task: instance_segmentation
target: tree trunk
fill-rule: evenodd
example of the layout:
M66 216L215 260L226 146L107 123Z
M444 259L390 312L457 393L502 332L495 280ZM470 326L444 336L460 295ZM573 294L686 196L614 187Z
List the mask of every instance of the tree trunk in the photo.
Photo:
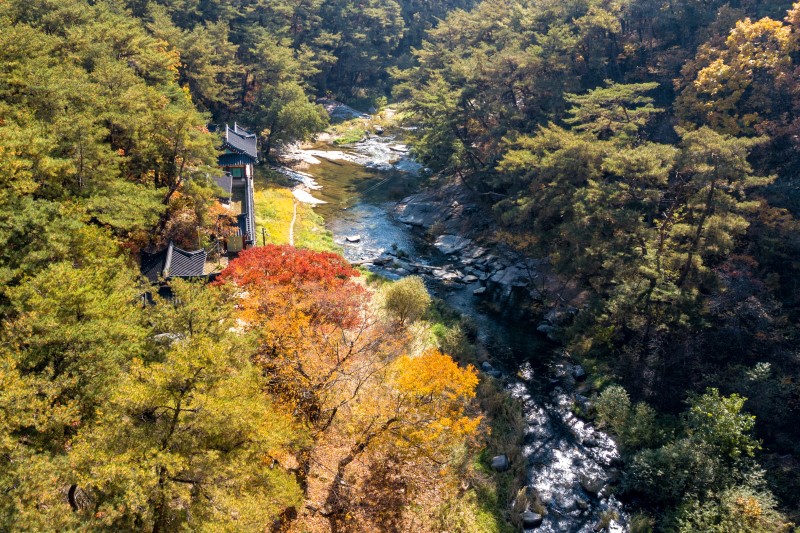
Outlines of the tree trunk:
M344 484L344 480L347 467L363 453L373 440L387 431L400 420L394 417L385 422L377 429L368 433L350 449L349 453L339 461L334 479L329 489L326 505L330 510L330 516L334 516L338 513L342 511L341 507L340 488Z

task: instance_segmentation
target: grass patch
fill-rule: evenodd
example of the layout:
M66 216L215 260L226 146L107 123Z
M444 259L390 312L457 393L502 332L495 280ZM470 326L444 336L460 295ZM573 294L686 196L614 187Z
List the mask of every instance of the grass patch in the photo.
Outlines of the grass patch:
M363 266L357 266L356 269L361 273L366 284L377 289L379 289L385 285L392 283L392 280L386 277L376 273Z
M355 143L359 141L368 133L363 119L353 119L337 124L333 125L327 130L333 137L333 143L337 145L342 145Z
M306 248L318 251L326 251L341 254L343 253L342 249L333 241L333 234L324 227L324 221L323 217L313 210L310 206L303 204L298 204L298 215L294 231L295 235L295 246L302 248Z
M267 170L256 174L254 200L255 206L257 242L261 245L263 236L262 229L266 230L266 242L277 244L285 244L289 242L289 230L294 211L295 199L291 190L284 185L285 178L281 175ZM315 250L341 253L341 249L334 243L332 234L324 226L324 219L309 206L297 202L297 217L294 229L294 246Z

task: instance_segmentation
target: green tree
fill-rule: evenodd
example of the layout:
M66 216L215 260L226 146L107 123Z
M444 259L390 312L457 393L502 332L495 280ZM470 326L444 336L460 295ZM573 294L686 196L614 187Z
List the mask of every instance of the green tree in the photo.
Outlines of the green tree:
M755 416L741 412L746 399L736 394L725 397L720 395L719 390L715 388L711 388L701 395L691 399L687 422L690 433L694 439L701 441L718 449L722 455L731 459L736 459L740 457L752 457L761 445L750 435L755 425Z
M260 90L255 98L253 113L254 120L265 142L262 146L264 157L268 158L273 148L280 142L291 142L299 140L304 140L323 129L328 123L326 112L322 106L311 103L300 85L294 82L284 82L274 86L265 86Z
M305 441L304 433L295 427L290 415L274 405L265 391L265 383L258 368L250 362L255 350L251 337L233 332L232 302L224 287L210 287L178 280L173 282L174 299L156 299L154 307L149 309L155 334L146 352L129 360L113 391L98 412L97 422L81 430L71 444L69 479L85 493L88 503L81 512L82 519L107 529L167 531L182 527L211 530L232 528L259 529L267 526L287 508L298 504L301 492L293 476L280 463Z
M681 153L678 163L678 170L685 181L680 186L685 199L685 214L675 220L672 226L672 247L679 263L671 266L677 274L676 286L682 287L692 273L701 273L707 269L708 260L723 256L732 250L736 237L743 234L748 225L746 213L754 208L756 204L746 199L745 194L749 189L771 183L775 177L761 177L753 174L753 170L747 159L750 149L766 140L760 139L737 138L717 133L706 127L695 131L682 133Z
M289 417L273 407L263 391L263 383L258 371L249 361L249 350L229 341L218 343L194 336L190 339L174 341L164 354L154 361L133 360L114 394L103 408L97 424L78 436L73 444L70 460L75 469L75 483L88 494L91 501L86 517L94 516L103 528L130 530L170 531L183 527L205 530L236 528L259 529L266 527L284 510L299 503L301 493L293 476L278 464L293 444L301 440Z
M593 89L584 94L566 94L565 99L572 106L568 111L570 117L563 120L568 124L572 125L574 130L588 132L601 139L605 139L616 136L623 136L635 139L640 130L647 124L653 114L664 111L653 106L653 98L643 95L658 88L658 83L648 83L624 85L606 81L606 87Z

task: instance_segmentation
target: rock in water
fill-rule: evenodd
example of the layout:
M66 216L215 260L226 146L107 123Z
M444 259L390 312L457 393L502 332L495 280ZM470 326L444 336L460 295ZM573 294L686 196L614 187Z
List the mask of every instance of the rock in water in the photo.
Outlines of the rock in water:
M442 235L435 241L434 245L439 251L446 255L453 254L467 247L472 241L469 239L454 235Z
M605 480L599 476L585 473L580 475L580 483L584 490L588 493L592 494L596 494L601 491L605 484Z
M557 328L546 322L541 322L537 327L537 331L546 335L550 335L554 334L557 330Z
M487 289L486 287L481 287L474 290L473 291L473 295L478 296L480 296L486 293Z
M537 528L541 525L543 521L543 517L539 514L531 511L526 511L521 514L522 525L524 529L532 529Z
M508 470L510 464L507 456L505 454L499 455L492 458L491 463L491 468L496 471L501 472Z
M582 366L579 365L574 368L573 372L573 376L576 381L583 381L587 378L587 374L585 370L584 370Z
M346 236L345 238L347 242L353 243L357 243L361 241L361 239L360 235L355 235L353 236Z

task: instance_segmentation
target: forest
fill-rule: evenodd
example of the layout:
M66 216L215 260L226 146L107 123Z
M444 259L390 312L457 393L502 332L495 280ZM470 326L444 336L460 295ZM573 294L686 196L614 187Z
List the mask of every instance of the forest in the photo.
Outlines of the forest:
M490 229L484 237L548 262L555 274L580 292L573 320L560 331L556 348L579 360L595 382L589 420L612 435L622 454L624 473L613 489L629 510L628 531L794 532L800 519L800 359L798 323L800 316L800 2L740 0L5 0L0 7L0 531L519 531L520 471L493 473L487 459L514 436L520 410L497 383L477 370L481 348L464 320L430 295L418 277L387 283L333 253L270 243L244 251L210 284L173 279L170 298L157 296L139 271L139 255L172 242L182 246L209 243L220 211L215 201L221 140L208 125L238 121L258 133L263 168L279 159L281 146L313 138L330 125L321 101L338 100L363 110L396 106L416 158L432 172L427 188L457 185L481 200ZM541 316L561 295L544 293L526 304L530 316Z

